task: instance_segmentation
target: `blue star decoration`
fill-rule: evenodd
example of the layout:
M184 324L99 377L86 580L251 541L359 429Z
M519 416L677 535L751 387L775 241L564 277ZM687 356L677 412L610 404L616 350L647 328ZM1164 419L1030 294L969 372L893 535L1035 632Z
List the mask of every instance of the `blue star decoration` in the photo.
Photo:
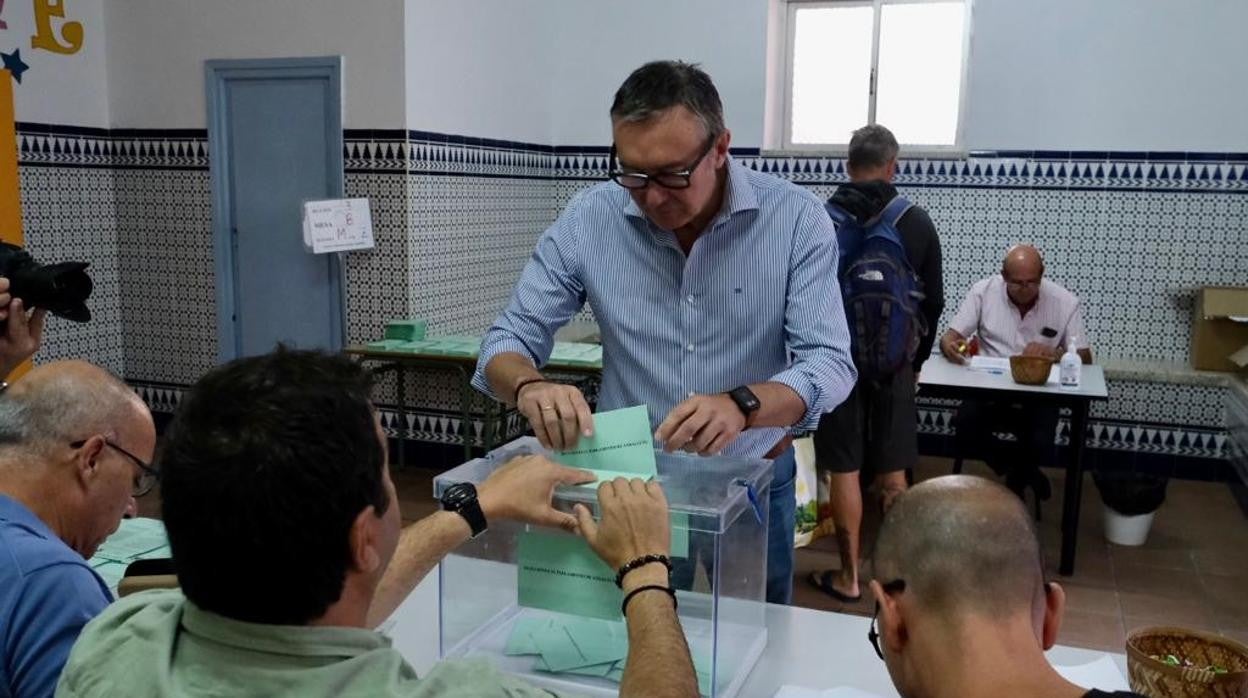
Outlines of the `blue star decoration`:
M11 54L0 52L0 58L3 62L3 68L9 70L15 80L20 84L22 79L22 74L30 67L23 62L20 56L20 49L15 49Z

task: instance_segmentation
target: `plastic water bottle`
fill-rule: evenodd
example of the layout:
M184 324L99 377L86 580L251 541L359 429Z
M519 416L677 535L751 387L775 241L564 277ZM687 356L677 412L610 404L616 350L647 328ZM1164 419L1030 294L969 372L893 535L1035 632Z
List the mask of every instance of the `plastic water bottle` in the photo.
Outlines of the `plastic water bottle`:
M1082 361L1076 351L1078 337L1071 336L1068 340L1065 353L1061 356L1059 367L1059 380L1061 388L1078 389L1080 382Z

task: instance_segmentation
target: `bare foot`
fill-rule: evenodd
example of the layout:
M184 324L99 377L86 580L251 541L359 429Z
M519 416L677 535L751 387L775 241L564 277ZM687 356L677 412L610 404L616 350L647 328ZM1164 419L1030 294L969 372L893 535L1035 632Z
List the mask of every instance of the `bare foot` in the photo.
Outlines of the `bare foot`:
M848 597L858 597L860 593L857 577L852 571L838 570L833 575L831 581L832 588L844 595Z

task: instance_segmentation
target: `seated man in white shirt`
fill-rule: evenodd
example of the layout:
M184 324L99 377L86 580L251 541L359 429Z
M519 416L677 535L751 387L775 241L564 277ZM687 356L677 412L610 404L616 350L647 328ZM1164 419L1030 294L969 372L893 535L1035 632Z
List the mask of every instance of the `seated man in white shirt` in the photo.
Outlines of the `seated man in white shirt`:
M1029 245L1015 245L1008 250L1001 273L975 282L940 342L941 353L952 362L963 363L969 359L968 342L973 335L977 339L981 356L1008 357L1017 354L1043 356L1057 361L1067 345L1073 345L1084 363L1093 363L1078 297L1057 283L1043 278L1045 267L1040 251ZM1044 462L1053 460L1055 435L1058 416L1056 409L1007 403L965 401L955 420L958 454L982 457L999 473L1005 471L1004 462L1010 462L1006 485L1021 496L1029 485L1041 501L1051 497L1051 486L1039 468ZM1006 454L995 433L1013 433L1018 439Z

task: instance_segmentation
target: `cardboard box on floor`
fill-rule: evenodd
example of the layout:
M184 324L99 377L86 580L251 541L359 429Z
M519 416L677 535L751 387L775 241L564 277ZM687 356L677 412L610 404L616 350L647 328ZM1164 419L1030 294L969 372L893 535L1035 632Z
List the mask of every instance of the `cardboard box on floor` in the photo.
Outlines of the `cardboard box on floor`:
M1195 369L1218 371L1237 371L1248 367L1248 287L1211 286L1198 289L1193 320L1191 348L1192 364Z

